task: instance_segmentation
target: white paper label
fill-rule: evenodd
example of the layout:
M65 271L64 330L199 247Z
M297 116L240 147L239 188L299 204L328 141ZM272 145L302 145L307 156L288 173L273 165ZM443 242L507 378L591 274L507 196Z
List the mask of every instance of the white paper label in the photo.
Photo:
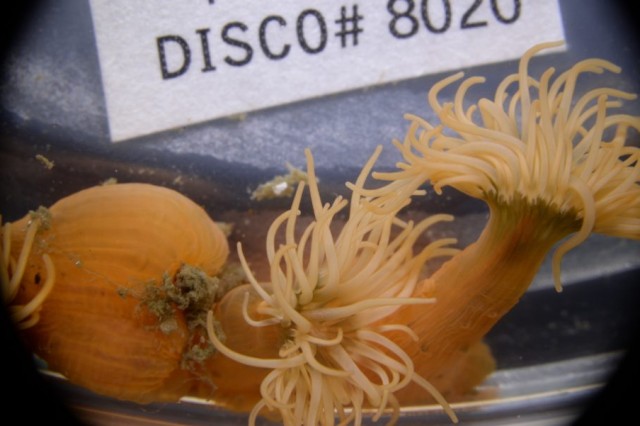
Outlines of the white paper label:
M306 99L443 71L517 58L534 43L564 39L564 34L557 0L257 0L253 1L213 0L164 0L142 1L120 0L90 0L95 30L112 140L119 141L208 120Z

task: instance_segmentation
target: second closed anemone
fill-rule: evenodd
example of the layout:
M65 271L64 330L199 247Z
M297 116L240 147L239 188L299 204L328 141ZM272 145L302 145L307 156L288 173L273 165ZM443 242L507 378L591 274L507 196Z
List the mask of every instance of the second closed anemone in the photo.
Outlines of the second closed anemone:
M216 320L223 326L232 319L227 315L216 319L210 310L208 318L209 335L217 350L241 364L269 369L260 387L261 400L252 409L250 423L261 413L277 412L285 424L330 425L335 422L361 424L364 408L373 408L375 421L388 409L392 409L394 419L399 413L399 404L393 393L413 382L431 394L445 409L453 421L458 421L445 400L432 385L416 373L411 358L387 336L391 332L400 333L417 340L415 332L405 325L384 322L401 306L431 304L433 299L412 297L424 263L431 258L452 255L458 251L451 247L455 239L442 239L427 244L418 252L414 252L414 244L427 228L438 222L453 220L450 215L436 215L417 223L402 221L395 215L406 203L361 197L354 192L350 202L338 196L332 203L323 204L318 190L311 153L307 150L309 191L315 219L297 238L296 222L305 185L299 184L290 209L278 217L270 227L267 238L267 255L270 265L269 282L261 283L253 276L239 246L239 255L251 284L245 288L244 305L237 307L238 321L245 321L248 327L280 327L284 336L277 357L265 358L245 355L232 350L234 340L244 337L228 335L224 341L217 333ZM332 223L337 214L349 206L348 219L339 233L334 235ZM354 186L362 187L379 153L379 148L364 168ZM376 207L392 210L394 214L376 214ZM284 243L277 243L278 233L283 233ZM249 300L256 300L250 309Z

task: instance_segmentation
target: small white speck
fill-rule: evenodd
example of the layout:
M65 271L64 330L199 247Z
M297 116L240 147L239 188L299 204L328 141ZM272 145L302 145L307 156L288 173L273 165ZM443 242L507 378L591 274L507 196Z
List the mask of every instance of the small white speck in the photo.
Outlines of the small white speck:
M273 186L273 194L277 196L281 194L288 188L288 184L285 182L281 182Z

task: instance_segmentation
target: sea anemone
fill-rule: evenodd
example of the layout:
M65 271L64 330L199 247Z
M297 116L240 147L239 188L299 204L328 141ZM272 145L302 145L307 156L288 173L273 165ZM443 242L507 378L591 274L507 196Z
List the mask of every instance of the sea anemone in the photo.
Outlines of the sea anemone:
M428 259L455 254L457 250L450 247L456 240L448 238L431 242L414 254L414 244L427 229L438 222L452 220L450 215L436 215L417 223L402 221L394 214L406 205L403 200L392 201L395 205L353 193L350 202L338 196L332 203L323 204L320 197L311 154L307 149L308 185L315 220L296 238L296 224L305 183L299 184L290 209L277 218L270 227L266 241L270 275L268 283L260 283L252 274L239 245L239 255L251 285L251 291L244 289L244 306L235 308L235 317L226 308L225 315L214 316L214 311L209 312L208 325L210 339L219 352L243 365L264 368L268 371L260 386L261 398L252 411L249 423L254 423L257 415L265 409L277 412L286 425L334 424L337 415L341 423L361 423L364 407L375 408L374 420L378 418L390 407L397 417L399 403L393 394L413 381L441 403L454 422L456 417L438 391L415 372L414 361L387 335L393 331L417 340L415 332L403 324L386 321L400 306L417 305L428 309L434 301L428 298L413 297L422 267ZM247 335L236 330L234 334L225 333L224 344L216 329L216 319L224 331L228 322L244 322L247 328L279 327L283 336L275 356L249 356L234 350ZM348 219L336 237L332 228L332 221L349 204ZM360 174L355 186L362 187L380 151L378 148ZM376 214L375 208L393 209L392 214ZM279 244L276 237L283 232L284 242Z
M227 260L228 247L226 238L202 208L175 191L157 186L131 183L92 187L63 198L47 209L41 209L16 222L5 224L2 230L2 287L4 299L18 326L25 328L23 336L28 346L47 363L50 370L61 373L73 382L104 395L141 402L166 399L175 400L184 394L187 375L183 367L194 342L189 315L193 311L192 292L201 291L207 301L203 316L215 299L206 276L218 274Z
M529 61L538 51L562 45L556 42L534 46L522 56L518 72L505 78L498 87L493 99L482 99L465 109L465 95L470 87L485 80L480 77L468 78L460 84L452 102L441 103L437 97L445 88L464 77L460 72L439 82L429 92L428 100L440 123L435 125L415 115L408 115L410 126L404 141L395 143L405 159L399 165L400 171L373 175L389 182L384 188L373 190L353 189L365 196L389 197L408 196L427 180L438 194L446 185L486 202L490 212L489 220L478 240L456 255L419 286L415 297L434 297L438 302L419 312L414 306L400 309L388 320L405 324L419 332L419 342L414 343L400 335L396 343L407 351L421 373L446 395L448 384L437 379L460 367L459 363L497 321L514 306L528 287L548 253L558 244L552 257L553 275L557 290L561 291L560 263L565 253L580 244L593 232L633 239L640 239L640 148L624 145L630 129L640 130L640 118L609 111L622 105L622 100L635 99L635 95L611 88L595 88L577 97L578 78L585 73L620 72L618 67L604 60L587 58L553 79L556 70L549 68L537 80L528 73ZM401 400L412 402L411 389L407 388Z

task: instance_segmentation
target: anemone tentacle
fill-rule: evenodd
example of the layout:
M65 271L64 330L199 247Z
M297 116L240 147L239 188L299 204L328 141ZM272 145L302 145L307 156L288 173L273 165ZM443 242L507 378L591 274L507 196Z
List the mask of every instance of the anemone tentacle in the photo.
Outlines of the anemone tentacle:
M12 223L7 223L3 225L0 217L0 223L2 238L0 246L0 287L2 291L2 299L7 306L12 319L18 328L23 329L29 328L38 323L40 309L50 293L55 283L56 272L55 265L48 254L43 254L42 258L45 269L46 278L40 290L25 305L14 303L34 241L36 234L41 227L46 227L46 220L40 217L47 214L42 211L32 213L32 218L28 223L24 241L17 261L11 257L11 241Z
M270 265L270 283L263 285L253 276L239 246L239 256L258 300L255 310L263 317L250 319L246 302L243 309L248 325L254 327L271 326L278 321L287 331L287 338L277 358L250 357L233 351L215 335L213 311L209 316L209 334L214 346L227 356L243 364L271 369L261 384L261 401L252 409L251 422L264 409L277 410L285 424L333 424L336 417L342 422L361 423L363 409L368 406L376 409L375 420L389 408L397 415L399 404L393 393L413 382L417 383L443 405L452 420L457 420L444 398L427 381L416 374L413 362L403 349L385 335L390 332L401 333L412 339L417 337L405 324L388 324L384 321L402 306L433 304L433 298L413 297L422 267L429 258L448 257L458 252L451 238L431 242L420 250L413 250L419 237L435 223L453 220L449 215L436 215L417 223L401 221L395 214L407 204L405 199L389 197L386 192L380 197L361 196L359 191L354 191L349 201L338 197L331 203L321 202L312 156L307 149L308 187L315 219L296 240L295 230L305 183L299 184L290 209L275 220L269 229L266 250ZM380 152L378 147L352 187L363 187ZM335 237L332 225L335 216L349 205L349 218ZM376 209L393 209L393 214L377 214ZM282 244L275 243L279 234L285 236Z

